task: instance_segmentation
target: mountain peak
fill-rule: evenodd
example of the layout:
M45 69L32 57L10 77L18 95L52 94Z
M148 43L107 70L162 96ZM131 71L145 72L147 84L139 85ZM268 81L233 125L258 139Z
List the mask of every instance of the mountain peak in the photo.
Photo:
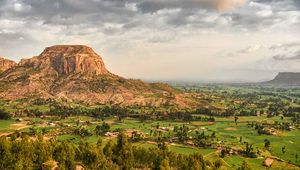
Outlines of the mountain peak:
M40 69L45 69L49 72L54 71L60 75L66 75L79 73L100 75L101 74L108 74L109 72L105 67L105 65L101 57L90 47L82 45L54 45L56 46L47 47L39 56L24 60L20 61L20 65L29 65L35 68Z
M268 84L281 85L300 85L300 72L279 72L273 80L266 82L264 82Z
M126 106L135 106L137 105L157 107L161 105L166 105L175 106L181 108L194 108L203 103L191 99L185 94L165 84L157 83L147 83L140 80L126 79L111 73L106 69L101 57L91 48L83 45L58 45L47 47L40 55L27 59L22 59L20 63L16 66L11 68L0 74L0 99L7 100L11 100L24 99L24 101L30 102L34 99L66 99L67 101L78 102L82 104L116 104Z

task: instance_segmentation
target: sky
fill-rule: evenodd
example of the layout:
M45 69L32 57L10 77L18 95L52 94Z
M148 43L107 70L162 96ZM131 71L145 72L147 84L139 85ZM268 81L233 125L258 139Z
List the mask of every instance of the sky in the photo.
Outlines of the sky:
M300 72L300 0L83 0L0 0L0 56L18 61L22 58L28 58L39 55L46 47L58 44L79 44L91 46L104 60L107 67L113 73L129 78L138 78L148 80L174 80L197 81L225 81L254 82L272 79L279 72Z

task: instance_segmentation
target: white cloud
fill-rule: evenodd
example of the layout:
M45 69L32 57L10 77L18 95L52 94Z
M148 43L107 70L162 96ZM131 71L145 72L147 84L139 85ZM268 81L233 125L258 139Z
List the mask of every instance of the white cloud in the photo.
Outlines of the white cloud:
M22 3L18 2L14 2L16 3L13 3L13 9L15 12L19 12L28 11L32 8L31 7L30 5L26 5Z
M259 17L270 17L273 13L273 11L271 10L263 10L256 12L256 15Z
M130 11L134 11L134 12L138 11L137 6L137 4L135 3L126 3L125 6L125 8L129 9Z
M250 7L254 10L256 10L256 16L261 17L269 17L273 14L272 7L269 5L259 3L251 1L249 4L249 8Z
M242 50L240 50L240 53L250 53L255 52L263 48L264 46L259 44L255 44L255 45L250 46Z

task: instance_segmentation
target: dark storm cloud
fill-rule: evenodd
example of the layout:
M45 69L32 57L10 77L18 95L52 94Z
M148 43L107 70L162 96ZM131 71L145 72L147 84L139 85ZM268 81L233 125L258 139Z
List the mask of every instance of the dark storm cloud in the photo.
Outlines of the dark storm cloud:
M282 55L278 55L271 57L275 60L280 61L295 60L300 60L300 53L297 54L293 56Z
M254 2L267 3L284 3L282 2L286 1L291 4L291 6L295 7L296 8L300 9L300 1L298 0L253 0Z
M139 3L138 2L138 7L142 13L151 13L156 12L159 10L164 9L181 8L187 10L196 10L200 8L203 9L211 9L211 5L209 5L209 3L204 1L190 0L149 0L145 0Z
M295 10L294 2L299 0L284 0L286 1L278 0L252 0L254 1L249 1L248 8L246 8L242 11L235 11L231 13L225 14L232 17L232 26L237 27L244 28L248 30L259 30L269 28L274 26L274 25L278 26L282 25L288 27L288 24L295 25L299 25L300 21L300 15L299 11ZM288 22L291 21L291 23Z
M201 15L216 13L216 11L207 0L124 0L43 0L18 0L14 1L10 0L0 0L0 18L8 18L28 20L34 20L41 21L45 24L54 25L72 25L85 24L96 27L103 27L103 24L107 22L111 23L122 24L122 31L133 28L148 25L144 22L155 22L155 20L160 18L153 18L153 21L146 21L150 20L148 15L153 15L165 10L182 9L175 14L171 15L166 14L165 22L171 26L184 26L187 24L202 28L213 28L216 24L202 21L203 17L197 13L201 10L206 11ZM230 17L233 26L245 28L252 30L267 26L273 25L278 16L274 15L263 17L258 16L254 14L253 9L247 9L242 12L239 11L220 13L218 17ZM299 0L287 0L284 2L277 0L253 0L248 3L257 3L269 5L273 7L274 12L282 10L289 10L290 5L299 6ZM197 18L192 21L188 18L192 16ZM276 6L279 2L282 6Z
M35 29L41 25L54 26L58 28L66 35L85 35L92 32L86 31L91 29L97 32L100 32L106 35L113 35L122 34L134 29L153 29L158 30L184 27L188 25L189 28L202 29L214 29L217 31L230 31L234 32L237 30L244 29L248 31L254 31L271 27L274 25L287 20L293 17L281 12L288 12L299 6L299 0L287 0L283 1L275 0L256 0L248 1L244 6L232 11L218 12L211 3L211 0L83 0L0 0L0 20L14 20L26 22L26 29ZM300 26L300 14L297 19L293 19L293 24ZM229 2L232 0L217 0L213 2ZM243 2L243 0L233 0L235 1ZM0 30L4 28L0 24ZM19 32L13 28L9 28ZM25 30L21 30L23 34ZM298 15L292 13L291 15Z
M134 16L133 12L129 10L125 7L126 3L125 1L103 0L99 1L95 0L84 0L86 1L78 0L39 0L13 1L7 0L2 2L3 9L0 7L1 15L6 17L9 16L36 20L34 19L43 20L47 24L77 24L81 22L107 22L107 21L116 22L128 21L130 18ZM16 11L17 4L21 6L19 11ZM27 6L28 10L21 10Z

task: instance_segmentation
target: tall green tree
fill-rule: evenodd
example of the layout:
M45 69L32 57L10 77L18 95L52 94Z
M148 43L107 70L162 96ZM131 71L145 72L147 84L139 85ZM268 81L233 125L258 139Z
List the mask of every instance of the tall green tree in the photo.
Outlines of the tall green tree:
M113 161L121 167L121 169L126 170L131 169L134 165L134 157L133 153L132 146L128 141L128 139L126 135L122 132L118 135L117 139L117 143L113 151Z

